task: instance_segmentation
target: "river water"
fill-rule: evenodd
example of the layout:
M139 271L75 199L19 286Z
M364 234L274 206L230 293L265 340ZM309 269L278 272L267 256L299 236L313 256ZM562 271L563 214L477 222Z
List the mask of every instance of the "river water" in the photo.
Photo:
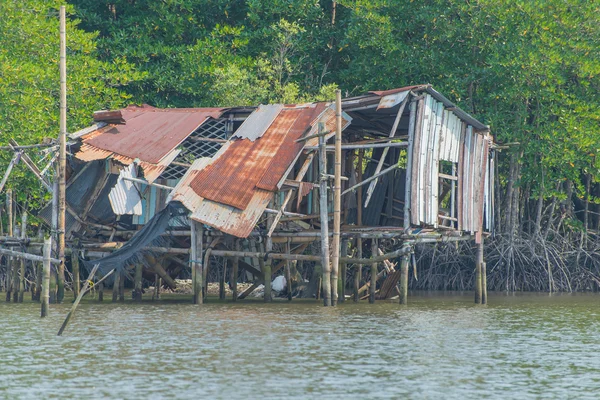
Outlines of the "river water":
M490 295L489 306L473 306L471 294L417 294L409 297L408 307L385 301L375 305L347 303L335 308L323 308L314 301L276 302L269 304L251 301L234 304L213 302L201 306L172 302L132 304L82 303L63 337L55 337L70 305L51 305L51 315L42 321L39 317L39 304L0 304L0 398L21 399L35 398L194 399L273 399L292 398L349 399L394 398L439 399L494 398L595 399L600 397L600 295Z

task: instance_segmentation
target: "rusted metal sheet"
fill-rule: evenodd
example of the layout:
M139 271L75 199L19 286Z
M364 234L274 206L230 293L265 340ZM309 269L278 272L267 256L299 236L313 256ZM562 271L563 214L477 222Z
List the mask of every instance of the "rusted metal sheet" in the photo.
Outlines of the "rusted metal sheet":
M266 171L262 176L256 186L264 190L275 191L279 189L284 180L287 176L287 172L293 165L305 144L302 142L296 143L296 140L303 136L305 132L315 126L319 116L322 115L326 107L326 103L318 103L313 107L303 109L301 113L293 124L289 129L282 144L277 152L276 156L271 159ZM323 121L332 131L335 127L335 114L332 119Z
M86 144L95 148L110 151L120 155L138 159L150 163L157 164L208 118L218 118L222 113L222 109L158 109L145 107L131 110L125 109L122 114L126 122L124 125L116 125L103 134L93 138L84 140Z
M412 90L423 89L430 87L430 85L424 84L422 85L416 85L408 86L400 88L393 89L382 91L369 91L368 93L377 95L382 97L395 94L400 92L404 92Z
M222 113L224 109L210 108L157 109L149 106L131 106L119 111L120 115L125 120L125 125L95 125L101 128L94 130L83 130L80 136L83 141L79 151L75 154L76 158L87 162L111 157L124 165L130 165L135 161L143 170L145 179L150 182L156 180L175 158L179 153L177 146L208 118L218 118Z
M209 166L215 159L207 158L203 158L195 161L186 174L170 194L166 201L180 201L191 213L191 218L197 221L213 227L223 232L239 237L246 237L251 233L267 205L272 200L274 193L258 189L254 191L246 210L242 210L206 199L198 195L190 185L197 177L200 172Z
M241 125L233 136L235 138L247 139L253 142L264 134L273 122L283 108L284 106L280 104L275 104L271 105L260 105Z
M410 91L408 90L406 91L401 91L393 94L389 94L382 97L376 110L391 108L401 103L408 95Z
M124 124L125 120L123 117L121 110L103 110L101 111L97 111L93 113L93 119L98 122L103 122L113 124Z
M303 112L299 109L286 109L281 111L273 123L260 139L254 142L243 139L231 142L226 152L217 157L213 163L201 171L191 185L198 195L210 200L235 207L241 210L245 209L253 195L256 186L262 175L266 172L270 162L276 154L283 142L290 127Z
M314 104L295 106L287 106L281 110L273 122L261 138L253 142L245 139L231 141L226 151L215 157L215 161L198 175L191 184L197 194L207 199L243 210L247 208L255 190L260 189L276 192L290 167L299 154L305 144L294 142L305 133L311 131L319 120L323 119L323 114L329 116L325 103ZM329 124L334 127L334 119L326 119Z

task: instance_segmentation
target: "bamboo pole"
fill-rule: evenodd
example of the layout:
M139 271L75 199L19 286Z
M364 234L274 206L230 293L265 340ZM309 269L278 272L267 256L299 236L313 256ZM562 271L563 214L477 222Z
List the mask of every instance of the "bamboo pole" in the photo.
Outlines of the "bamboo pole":
M24 298L25 286L26 259L21 258L20 263L20 273L19 286L19 290L18 303L22 303ZM27 221L27 211L23 210L21 217L21 239L25 241L26 237Z
M223 250L212 250L211 255L215 256L236 257L234 256L264 259L293 260L312 261L317 262L322 261L322 255L291 254L258 252ZM340 257L340 261L355 264L371 264L375 262L379 263L389 259L398 257L410 252L409 244L408 244L397 250L379 256L367 258Z
M334 210L333 233L331 270L332 268L331 283L332 306L336 306L339 298L338 287L339 269L340 247L341 208L341 180L342 152L341 148L342 142L342 115L341 92L338 88L336 91L336 123L335 146L334 169Z
M190 220L191 224L191 230L192 234L191 241L191 252L190 259L192 270L193 294L193 304L203 304L202 287L202 249L203 229L202 224L194 220Z
M75 247L71 253L71 264L73 275L73 293L76 298L79 295L81 282L80 284L79 251L77 250L78 244L78 239L75 242Z
M237 301L238 293L238 288L237 283L239 272L239 257L235 256L233 259L232 268L232 275L230 279L232 286L232 301L235 302ZM236 251L240 251L240 244L239 239L235 239L235 247Z
M113 278L112 295L112 302L115 303L118 301L119 291L119 290L121 275L120 273L116 273L114 279Z
M76 309L82 297L86 294L89 289L90 282L94 275L98 267L97 263L92 270L88 278L85 283L83 288L78 296L74 302L62 325L58 332L57 336L61 336L73 315L74 315ZM96 285L103 285L103 281L109 277L115 270L113 269L96 283Z
M375 303L375 296L377 280L377 266L378 264L375 260L371 265L371 283L369 289L369 303ZM378 252L378 243L377 239L372 239L371 244L371 252L373 259L375 256Z
M404 305L407 304L408 288L408 276L409 262L410 254L402 256L401 264L400 269L401 267L400 284L399 303Z
M103 281L102 283L104 277L102 277L102 279L100 281L96 283L96 285L98 288L98 302L103 302L104 290L104 286Z
M122 271L120 274L119 272L119 283L118 287L119 293L119 302L125 302L125 275Z
M227 258L224 258L223 263L223 267L219 277L219 299L221 300L225 300L225 282L227 267Z
M338 299L339 302L345 302L346 277L347 273L347 263L341 260L340 256L340 281ZM344 239L341 243L341 247L340 252L341 256L347 256L348 250L348 239Z
M41 317L47 317L49 309L50 286L50 274L51 264L50 260L52 244L52 239L50 237L45 239L43 250L44 258L43 265L41 308Z
M12 272L13 268L16 268L13 261L13 257L6 257L7 268L6 275L6 285L7 289L6 296L6 302L10 302L13 288ZM11 238L13 235L13 216L12 189L7 189L6 194L6 208L8 223L8 234Z
M287 293L288 301L292 301L292 291L291 270L291 265L292 261L288 260L286 262L286 269L285 271L286 275L286 279ZM291 242L289 239L286 244L286 254L290 254L291 252Z
M480 291L480 300L481 304L487 304L487 277L486 264L484 260L484 240L482 236L480 243L478 245L478 258L477 262L478 266L478 270L480 275L479 279ZM475 299L476 303L477 303L477 298Z
M329 256L328 211L327 186L327 165L325 145L325 136L319 136L319 151L320 195L320 207L321 239L321 255L323 296L324 306L332 306L331 295L331 266ZM325 132L325 125L319 122L319 132Z
M65 234L66 220L65 216L66 208L66 143L67 127L66 123L67 115L66 57L66 23L65 6L61 6L60 9L60 122L59 145L59 160L58 171L59 187L58 228L58 258L62 261L58 266L58 283L57 302L62 302L64 298L64 286L65 274L64 270L65 252Z
M360 302L360 295L359 291L360 287L360 283L362 279L362 264L355 264L354 289L354 302ZM360 149L358 153L357 171L358 173L357 181L362 183L363 175L363 166L364 150ZM357 226L362 226L362 187L357 193ZM362 258L362 237L357 237L356 241L357 253L357 257Z
M483 252L483 245L481 242L478 246L478 254L476 264L475 285L475 289L474 300L475 304L481 304L482 300L482 272Z

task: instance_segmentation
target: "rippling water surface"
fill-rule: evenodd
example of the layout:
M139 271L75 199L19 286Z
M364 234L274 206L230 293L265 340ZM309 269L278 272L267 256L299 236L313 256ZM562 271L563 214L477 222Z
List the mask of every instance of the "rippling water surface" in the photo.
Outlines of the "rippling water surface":
M375 398L456 399L471 398L598 398L600 394L600 295L566 295L549 297L544 295L490 296L490 306L473 306L471 295L413 295L407 308L393 303L363 304L345 303L336 308L322 308L314 301L277 302L265 305L259 302L209 303L199 307L183 303L104 304L82 303L63 337L55 337L70 305L51 305L51 316L41 321L38 304L0 304L0 398L114 398L118 399L157 398L195 399L200 398L253 399L310 398L332 399Z

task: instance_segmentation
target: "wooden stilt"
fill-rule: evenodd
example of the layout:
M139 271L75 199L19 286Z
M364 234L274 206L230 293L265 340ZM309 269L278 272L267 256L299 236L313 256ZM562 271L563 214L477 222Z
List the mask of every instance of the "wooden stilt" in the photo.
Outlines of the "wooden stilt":
M355 271L354 280L354 294L353 298L354 302L360 302L360 295L359 291L362 278L362 264L354 264ZM357 226L362 226L362 192L363 192L362 188L357 191ZM363 171L363 167L364 149L359 149L358 155L357 170L357 181L362 182ZM362 238L358 237L356 240L357 254L357 258L363 258L362 245Z
M475 289L474 300L475 304L481 304L482 300L482 272L483 252L483 245L482 243L478 245L478 255L476 263L475 284Z
M22 303L24 298L25 286L26 261L26 260L21 257L20 264L19 290L18 303ZM21 217L21 238L24 242L26 238L27 222L27 211L23 210Z
M226 257L223 260L223 266L222 270L220 274L219 287L219 299L221 300L225 300L225 281L228 261Z
M50 260L51 256L52 238L48 238L44 240L43 255L44 259L43 264L42 284L41 309L41 317L47 317L49 309L50 286L50 270L51 264Z
M61 5L60 10L60 104L60 112L59 153L57 169L58 184L59 188L58 193L58 208L58 257L62 262L58 265L57 270L58 283L57 290L57 302L62 302L64 298L65 266L65 246L66 212L66 160L67 110L66 59L66 16L65 7Z
M400 286L399 301L400 304L407 304L408 288L408 272L409 266L410 254L407 254L403 256L402 255L401 264Z
M13 286L12 284L13 290L13 302L16 303L18 302L20 288L20 283L19 274L21 267L22 259L17 258L13 258Z
M142 300L142 278L143 266L141 263L137 263L135 266L134 283L134 288L133 297L134 301L139 302L143 301Z
M341 261L340 270L340 281L338 299L339 302L345 302L346 281L347 269L347 264L345 261ZM341 256L346 257L348 254L348 239L343 239L341 243L341 247L340 252L341 252Z
M102 282L96 283L98 295L98 302L103 302L104 290L104 283ZM103 277L100 276L101 280Z
M112 293L112 302L114 303L118 301L119 291L119 287L120 283L121 275L120 273L116 273L113 280Z
M50 277L49 296L49 300L50 304L55 304L56 302L57 279L56 271L53 268L50 273Z
M191 220L191 256L190 254L192 271L193 293L193 304L203 304L202 288L203 286L202 279L202 258L203 252L202 248L203 232L203 227L201 223Z
M378 262L371 263L371 283L369 289L369 303L375 303L375 299L377 280L377 268ZM376 257L378 253L378 243L377 239L372 239L372 243L371 252L372 257Z
M79 252L77 249L78 243L78 239L74 243L75 247L72 251L71 256L71 263L73 275L73 293L76 298L79 295L80 289L80 279L79 256Z
M162 279L157 273L155 276L156 282L155 287L156 299L160 301L162 283Z
M6 303L11 301L12 290L17 290L14 285L14 279L13 275L16 268L15 259L11 256L6 258L7 262L6 281L7 282ZM13 235L13 210L12 193L12 189L7 189L6 194L6 207L8 223L8 234L11 238Z
M239 257L235 256L233 259L232 272L230 279L232 287L232 301L235 302L237 301L238 293L238 288L237 283L238 277L239 261ZM235 250L240 252L240 245L239 240L235 240Z
M341 90L336 90L336 123L335 146L334 169L334 205L333 203L334 212L331 269L332 267L331 284L332 306L336 306L338 301L339 295L338 281L339 277L340 240L341 214L341 183L342 151L341 147L342 143L342 119Z
M118 287L119 293L119 302L125 302L125 275L122 271L119 275L119 283Z
M287 293L288 301L292 301L292 294L293 288L292 290L291 269L291 265L292 261L288 260L286 262L285 274L286 272L286 281ZM286 253L289 254L291 253L291 240L288 240L286 244Z
M319 171L320 175L319 179L320 183L320 213L321 235L321 255L322 277L321 283L322 285L324 306L332 306L331 291L331 269L329 249L328 220L327 180L327 168L325 136L319 136ZM325 133L325 125L319 122L319 134Z
M482 304L487 304L487 267L486 262L481 263L482 275Z
M487 304L487 271L486 264L484 260L484 240L482 237L481 242L478 246L478 261L481 277L480 279L481 283L481 304Z

